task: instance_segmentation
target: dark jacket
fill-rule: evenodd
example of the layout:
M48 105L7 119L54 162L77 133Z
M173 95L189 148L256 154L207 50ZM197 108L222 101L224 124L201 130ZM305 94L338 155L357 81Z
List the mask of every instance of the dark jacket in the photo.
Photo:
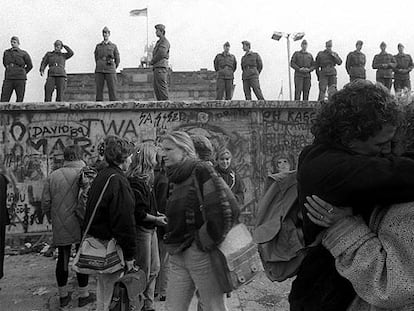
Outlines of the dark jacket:
M372 67L373 69L377 69L376 76L377 80L379 78L393 78L393 69L396 68L397 63L396 62L395 58L390 54L385 52L378 53L380 54L375 55L373 60Z
M235 56L229 53L227 54L223 53L217 54L214 60L214 68L217 73L217 78L220 79L234 79L234 71L236 71L237 66L237 62Z
M100 171L94 180L89 191L84 226L88 223L100 195L106 182L110 175L115 174L112 178L104 194L88 233L92 236L104 240L108 240L115 238L121 247L126 261L134 258L136 250L136 233L134 213L134 195L127 179L122 171L118 166L110 165Z
M242 76L242 80L257 79L259 78L259 74L260 74L263 68L263 65L262 60L259 54L255 52L249 51L243 56L241 60Z
M26 51L22 50L19 48L11 48L4 51L3 60L3 64L6 69L5 74L5 80L27 80L27 74L33 67L31 59L29 55Z
M217 165L215 168L216 170L224 180L232 191L235 196L237 201L240 206L241 207L242 207L244 203L244 199L245 187L242 179L241 178L233 169L229 168L225 170L221 168Z
M97 43L94 53L96 65L95 73L116 73L116 69L119 65L120 61L120 55L118 49L116 45L109 41L106 44L104 41L98 44Z
M310 74L315 68L314 69L315 63L312 54L308 52L300 50L295 52L294 53L291 59L290 65L295 71L295 76L302 77L309 77L310 79L311 74ZM300 71L301 68L305 68L309 70L310 71L306 72Z
M68 46L65 45L63 46L67 52L63 53L54 51L47 52L43 58L40 67L40 72L43 72L48 65L49 67L48 76L55 77L66 77L65 64L66 60L72 57L74 54L73 52Z
M151 65L155 68L168 68L168 64L170 45L169 41L164 37L162 37L157 41L153 51L153 57L152 55Z
M346 60L346 68L347 72L351 78L356 78L365 79L366 77L366 72L365 68L366 60L366 55L361 52L356 50L354 51L349 53Z
M410 73L414 66L412 58L409 54L402 53L404 54L398 54L394 56L394 57L396 61L396 66L394 70L394 79L397 80L405 80L410 79Z
M317 55L315 62L316 64L315 66L318 77L319 75L330 76L335 76L337 73L335 66L337 65L341 65L342 64L342 60L337 53L332 51L330 52L327 50L323 50L325 51L320 51Z
M128 180L131 186L135 199L135 205L134 212L136 225L144 227L148 229L154 229L156 226L153 221L145 221L144 218L149 214L157 217L157 209L155 197L153 191L146 181L141 178L137 177L129 177Z
M298 169L298 190L299 202L302 207L304 222L303 230L306 244L312 243L322 228L312 223L307 216L304 206L306 196L314 194L337 206L352 206L355 214L361 214L368 223L371 213L376 205L387 205L401 202L414 201L414 161L404 157L378 157L359 155L340 147L332 147L322 144L314 144L305 148L300 155ZM292 290L289 299L291 305L302 306L304 311L313 310L333 310L338 311L345 310L354 297L354 292L350 283L339 275L335 268L334 258L324 247L318 246L311 251L305 259L292 286Z

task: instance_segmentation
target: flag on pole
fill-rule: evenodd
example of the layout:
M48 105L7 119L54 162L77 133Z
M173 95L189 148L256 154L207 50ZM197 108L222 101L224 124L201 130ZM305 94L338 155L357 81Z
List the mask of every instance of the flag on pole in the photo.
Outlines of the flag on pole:
M143 8L145 9L139 9L131 10L130 12L130 16L147 16L147 8Z

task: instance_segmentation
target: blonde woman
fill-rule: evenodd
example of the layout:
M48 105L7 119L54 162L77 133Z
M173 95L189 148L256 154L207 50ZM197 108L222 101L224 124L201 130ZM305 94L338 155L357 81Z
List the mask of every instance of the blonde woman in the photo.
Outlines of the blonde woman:
M143 310L148 311L155 310L154 297L156 278L160 269L160 261L158 249L158 243L156 231L156 227L166 225L166 216L159 214L158 215L156 201L153 190L154 172L154 168L156 164L156 159L157 151L154 145L150 143L141 143L134 150L131 164L127 172L127 176L135 197L135 205L134 212L137 234L136 239L138 251L136 254L136 264L144 270L147 276L147 287L144 293L145 300Z
M212 208L206 209L204 217L200 208L203 202L199 202L196 183L204 199L208 195L204 190L211 177L207 164L201 162L197 158L193 142L189 135L184 132L175 131L164 136L161 141L167 174L172 190L168 199L166 209L166 215L168 219L164 241L170 256L170 270L166 304L167 310L174 311L187 311L196 288L198 291L204 311L226 311L225 296L220 287L212 265L208 251L217 244L222 237L225 229L227 219L220 204L213 205ZM208 197L218 197L217 193L210 193ZM232 208L229 212L233 215L238 213Z

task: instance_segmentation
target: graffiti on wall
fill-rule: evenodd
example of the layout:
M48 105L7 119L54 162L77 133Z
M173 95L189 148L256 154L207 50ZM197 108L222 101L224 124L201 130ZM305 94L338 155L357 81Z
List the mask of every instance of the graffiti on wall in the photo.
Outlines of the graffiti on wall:
M93 112L87 110L72 112L40 112L36 113L14 112L6 113L0 117L0 145L3 151L3 162L7 169L11 170L17 178L20 191L19 198L15 204L9 204L12 223L7 232L36 232L50 229L50 224L41 211L41 201L43 182L52 171L63 165L63 149L70 144L78 144L84 152L85 163L92 164L98 159L97 148L106 135L117 135L135 142L150 140L155 141L167 131L182 130L192 134L203 134L209 138L215 148L226 147L233 153L233 167L242 178L246 187L245 202L243 209L244 221L253 225L256 206L267 174L275 172L278 160L282 158L287 160L293 168L296 164L298 154L303 147L311 142L312 138L309 128L315 114L311 108L303 109L287 108L235 109L215 109L210 107L205 109L150 110L118 111L105 110Z

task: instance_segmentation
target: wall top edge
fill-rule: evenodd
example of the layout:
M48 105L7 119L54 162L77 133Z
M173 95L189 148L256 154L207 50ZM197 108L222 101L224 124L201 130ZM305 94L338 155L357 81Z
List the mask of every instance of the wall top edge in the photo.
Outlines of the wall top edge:
M176 110L207 109L246 109L251 110L268 108L285 109L289 108L292 109L315 108L319 106L318 102L311 101L307 102L301 101L249 101L243 100L221 101L212 100L208 101L124 101L102 102L50 102L46 103L42 102L12 103L0 103L0 113L31 111L52 111L56 112L79 111L87 111L96 110L100 111L113 110L168 110L172 109Z

